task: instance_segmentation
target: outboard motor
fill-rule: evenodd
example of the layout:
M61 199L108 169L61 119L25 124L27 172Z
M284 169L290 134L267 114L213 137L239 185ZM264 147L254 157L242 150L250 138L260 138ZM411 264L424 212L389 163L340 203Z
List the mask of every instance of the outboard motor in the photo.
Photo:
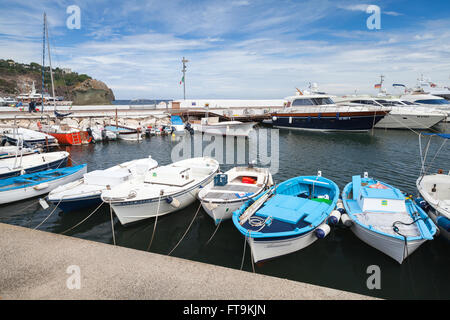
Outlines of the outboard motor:
M94 143L95 143L95 140L92 134L92 130L89 126L86 130L88 134L89 137L91 137L91 142Z
M185 128L192 136L194 133L194 131L190 123L186 123Z
M108 139L106 132L106 130L102 129L104 130L101 130L102 141L107 141Z

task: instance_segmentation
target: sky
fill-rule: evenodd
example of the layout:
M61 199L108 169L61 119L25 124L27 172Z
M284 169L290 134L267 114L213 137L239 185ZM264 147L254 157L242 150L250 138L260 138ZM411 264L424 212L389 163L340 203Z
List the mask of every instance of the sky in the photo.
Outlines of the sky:
M204 1L174 0L129 0L125 1L109 0L84 1L70 0L0 0L0 58L26 63L42 61L42 39L43 11L47 13L53 67L66 67L104 82L112 89L117 99L183 99L183 87L180 83L183 56L188 60L186 78L186 99L281 99L294 93L296 88L305 89L311 83L317 83L320 90L333 94L375 93L374 84L379 83L381 74L385 75L385 86L388 92L396 93L393 83L401 83L413 88L421 75L442 86L450 86L450 1L386 0L381 1L329 0L208 0ZM368 29L374 11L366 11L371 4L380 7L379 29ZM79 29L69 28L73 19L72 11L67 12L68 6L78 6L80 10Z

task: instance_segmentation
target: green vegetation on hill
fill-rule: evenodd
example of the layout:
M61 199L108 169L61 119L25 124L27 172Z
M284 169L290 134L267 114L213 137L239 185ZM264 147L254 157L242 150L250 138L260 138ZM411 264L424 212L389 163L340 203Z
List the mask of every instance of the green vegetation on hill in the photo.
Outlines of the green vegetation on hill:
M33 78L41 77L42 67L39 63L32 62L28 64L17 63L12 60L6 60L0 59L0 77L5 76L12 76L27 75ZM53 73L55 88L62 87L69 87L74 86L88 79L91 79L91 77L85 74L79 74L75 72L64 72L64 70L59 68L53 68ZM46 88L50 88L51 82L50 67L45 67L44 79L44 83ZM4 84L0 83L0 90L2 89ZM41 81L40 81L37 87L41 86Z
M60 97L79 105L100 104L109 104L115 99L112 90L107 87L103 82L96 80L85 74L79 74L68 69L54 68L53 73L55 96ZM0 59L0 95L15 96L29 91L33 82L37 91L41 93L42 83L42 67L39 63L32 62L29 64L18 63L12 60L6 60ZM44 79L44 91L51 93L51 81L50 68L45 66Z

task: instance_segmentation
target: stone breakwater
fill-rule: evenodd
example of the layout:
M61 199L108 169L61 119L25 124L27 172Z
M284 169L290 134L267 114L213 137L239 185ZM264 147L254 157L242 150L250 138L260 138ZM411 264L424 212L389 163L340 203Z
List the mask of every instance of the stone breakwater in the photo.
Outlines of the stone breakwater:
M23 128L34 130L39 130L39 122L51 125L60 124L65 124L72 128L85 129L94 126L116 125L115 124L132 128L137 128L158 127L171 124L170 115L159 115L155 116L128 117L118 117L117 122L115 117L110 117L106 116L102 117L68 117L61 120L54 118L49 119L44 117L43 119L39 118L21 119L10 119L0 120L0 126L6 127L9 126L17 126Z

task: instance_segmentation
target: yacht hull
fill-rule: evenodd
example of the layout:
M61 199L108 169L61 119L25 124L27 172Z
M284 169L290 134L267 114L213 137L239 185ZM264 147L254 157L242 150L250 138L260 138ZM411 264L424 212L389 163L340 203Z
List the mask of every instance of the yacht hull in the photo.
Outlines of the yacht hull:
M364 132L369 130L385 116L386 112L379 112L329 113L325 113L295 114L272 114L272 122L273 126L279 128L303 130L316 131L334 131L357 132Z
M436 125L440 122L445 119L445 115L412 115L410 114L406 115L398 114L394 114L390 113L380 121L376 124L375 128L396 129L428 129Z

